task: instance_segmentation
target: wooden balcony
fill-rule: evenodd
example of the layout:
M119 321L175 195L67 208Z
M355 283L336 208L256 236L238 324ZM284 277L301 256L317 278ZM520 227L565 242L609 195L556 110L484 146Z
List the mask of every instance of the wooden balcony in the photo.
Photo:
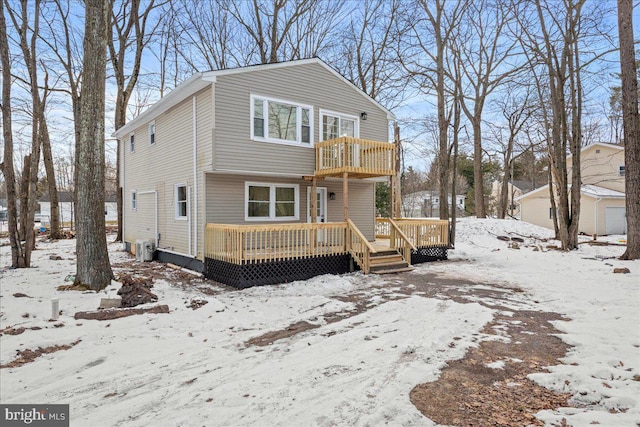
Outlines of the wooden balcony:
M391 176L395 174L394 160L395 156L395 144L349 137L340 137L315 144L316 164L315 176L343 176L344 173L348 173L350 177L359 178L366 178L382 176Z

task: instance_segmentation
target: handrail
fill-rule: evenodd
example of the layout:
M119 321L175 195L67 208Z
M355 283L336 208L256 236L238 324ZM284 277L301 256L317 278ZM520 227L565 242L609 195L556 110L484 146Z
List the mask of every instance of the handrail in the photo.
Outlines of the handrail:
M370 244L351 219L347 219L347 229L345 242L347 250L365 274L368 274L370 270L370 255L377 252L374 247Z
M375 234L376 239L390 239L390 231L389 218L378 217L374 220L376 221Z
M338 176L345 172L361 177L388 176L395 174L394 161L395 144L388 142L383 142L344 136L316 143L315 148L316 165L315 172L316 176Z
M406 235L398 226L393 220L389 218L389 222L390 224L396 231L399 235L401 239L407 242L411 248L415 251L417 251L417 248Z

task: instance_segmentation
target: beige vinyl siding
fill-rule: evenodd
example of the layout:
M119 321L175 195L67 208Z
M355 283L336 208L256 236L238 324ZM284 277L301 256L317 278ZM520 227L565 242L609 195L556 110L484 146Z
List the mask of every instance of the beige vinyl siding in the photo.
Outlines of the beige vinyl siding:
M278 177L246 176L223 174L206 174L206 181L207 196L206 201L207 223L238 224L271 224L301 222L307 222L307 188L311 186L310 182L299 179L290 179ZM274 184L299 184L299 221L277 221L260 222L252 221L245 221L245 182L267 183ZM349 209L350 217L367 238L371 241L375 240L374 215L374 183L370 181L349 180ZM343 222L343 209L342 182L338 180L326 180L319 183L318 187L327 187L327 194L334 192L336 196L334 200L327 200L327 222Z
M610 147L602 145L594 145L584 150L581 154L581 180L583 185L591 184L625 193L625 181L624 176L619 176L619 167L625 165L624 150L614 147ZM568 176L571 176L571 158L567 158Z
M580 209L579 232L590 235L595 234L604 234L606 229L606 207L625 207L625 199L604 198L597 202L595 198L582 195L580 203ZM544 227L553 230L553 220L549 218L549 209L551 205L548 193L548 189L519 200L521 208L522 216L523 221Z
M360 112L367 112L368 117L366 121L360 120L360 138L384 141L389 141L388 121L385 112L357 92L355 88L346 83L318 64L308 64L268 70L261 70L237 74L219 76L215 85L215 157L214 170L250 171L268 173L288 173L302 175L312 175L315 167L315 155L312 145L298 146L251 140L250 96L255 95L313 106L313 141L318 143L320 136L320 109L361 117Z
M130 211L129 196L131 190L135 189L139 192L156 190L158 194L158 232L160 236L159 247L185 254L193 252L189 245L189 237L191 233L188 220L176 220L175 215L175 184L186 184L190 191L190 208L194 217L194 204L193 129L193 102L190 97L154 119L156 131L155 145L149 146L148 123L144 123L135 129L135 153L130 153L128 149L128 135L125 139L126 145L124 152L125 176L124 190L125 208L125 241L134 242L138 239L154 240L153 231L150 236L147 230L155 226L153 205L140 205L141 196L138 196L138 211ZM210 87L196 93L196 100L198 124L198 157L199 169L211 161L211 132L212 120ZM200 202L198 207L199 213L199 230L204 229L204 203ZM202 197L204 193L204 181L201 177L198 189ZM198 239L198 247L202 246L203 232ZM153 194L143 196L153 202Z

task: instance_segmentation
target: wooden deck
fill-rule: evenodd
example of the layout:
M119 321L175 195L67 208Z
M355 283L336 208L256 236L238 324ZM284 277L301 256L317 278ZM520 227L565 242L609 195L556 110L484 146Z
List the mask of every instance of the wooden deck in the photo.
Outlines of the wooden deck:
M205 257L216 260L238 265L264 263L278 261L308 259L329 256L350 254L365 273L369 272L370 255L383 250L396 249L410 262L411 250L427 247L449 247L448 221L403 219L378 219L376 242L368 242L352 221L329 223L303 223L260 225L207 224L205 234Z

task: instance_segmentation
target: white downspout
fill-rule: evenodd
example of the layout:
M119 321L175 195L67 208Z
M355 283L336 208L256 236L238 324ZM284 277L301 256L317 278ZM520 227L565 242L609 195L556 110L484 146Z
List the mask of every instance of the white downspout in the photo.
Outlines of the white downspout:
M196 107L197 103L195 94L192 98L193 131L193 170L194 192L194 217L193 231L194 249L193 253L190 244L190 254L197 258L198 250L198 186L197 163L197 119L196 114L197 110ZM189 217L191 222L191 214Z
M598 230L599 232L598 225L598 203L603 199L601 198L597 198L594 205L594 211L595 231L594 235L599 235Z
M192 238L191 227L192 223L191 214L191 187L187 186L187 216L189 233L188 234L188 252L189 256L193 256L192 249Z

